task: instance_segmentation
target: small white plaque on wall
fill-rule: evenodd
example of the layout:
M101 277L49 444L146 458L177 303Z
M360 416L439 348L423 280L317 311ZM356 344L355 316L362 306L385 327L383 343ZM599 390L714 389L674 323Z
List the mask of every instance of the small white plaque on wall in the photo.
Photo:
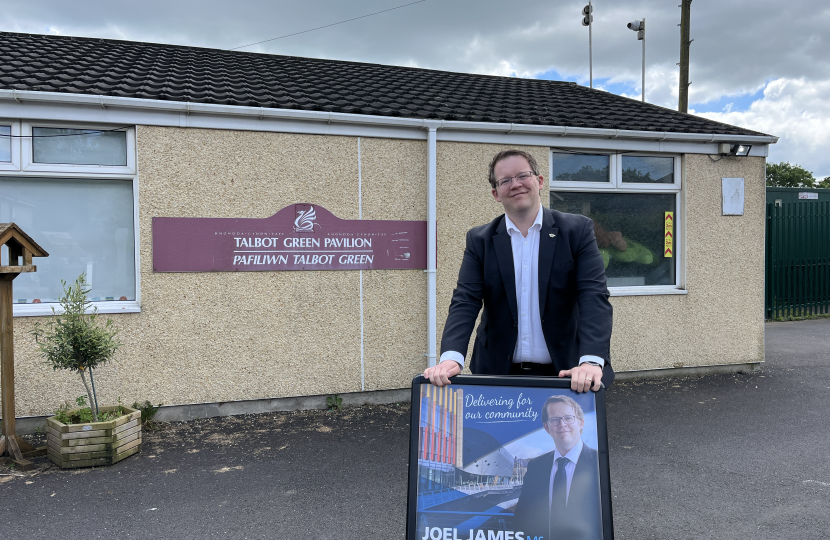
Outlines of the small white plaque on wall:
M722 178L723 215L744 215L744 178Z

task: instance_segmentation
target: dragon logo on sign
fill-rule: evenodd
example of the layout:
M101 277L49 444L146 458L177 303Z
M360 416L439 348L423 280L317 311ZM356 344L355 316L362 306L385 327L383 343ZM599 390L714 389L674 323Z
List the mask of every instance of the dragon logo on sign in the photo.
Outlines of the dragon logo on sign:
M315 223L313 222L316 218L316 214L313 206L303 212L303 210L297 211L298 216L294 222L294 232L313 232Z

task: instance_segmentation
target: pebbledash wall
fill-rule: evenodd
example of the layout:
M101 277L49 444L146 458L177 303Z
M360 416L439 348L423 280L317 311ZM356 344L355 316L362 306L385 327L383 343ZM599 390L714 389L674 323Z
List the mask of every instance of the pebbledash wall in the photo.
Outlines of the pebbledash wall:
M268 217L289 204L305 202L321 205L342 219L427 220L428 143L424 140L136 125L138 228L140 263L140 313L111 313L124 344L115 362L96 371L96 385L102 402L144 400L168 405L207 403L406 388L427 363L427 274L422 270L153 273L151 219L157 216L196 217ZM701 146L701 154L683 153L679 233L682 289L669 294L614 296L613 365L617 371L762 362L763 358L764 157L712 159L714 144ZM485 174L489 160L500 149L517 146L534 154L548 182L551 146L438 141L436 149L437 205L437 334L439 341L463 251L466 230L497 217L503 210L492 198ZM77 377L50 370L39 357L29 330L40 317L18 316L15 321L16 393L18 416L50 414L60 404L82 393ZM744 216L722 216L721 177L745 178Z

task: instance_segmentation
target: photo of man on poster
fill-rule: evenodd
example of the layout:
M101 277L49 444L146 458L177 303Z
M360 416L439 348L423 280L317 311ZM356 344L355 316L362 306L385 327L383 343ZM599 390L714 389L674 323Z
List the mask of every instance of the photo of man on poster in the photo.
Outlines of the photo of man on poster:
M524 531L526 537L543 537L547 539L602 540L602 524L599 475L597 450L584 444L582 435L585 419L582 408L570 397L555 394L546 400L541 411L541 418L544 429L553 440L555 450L529 460L522 489L514 513L516 530Z

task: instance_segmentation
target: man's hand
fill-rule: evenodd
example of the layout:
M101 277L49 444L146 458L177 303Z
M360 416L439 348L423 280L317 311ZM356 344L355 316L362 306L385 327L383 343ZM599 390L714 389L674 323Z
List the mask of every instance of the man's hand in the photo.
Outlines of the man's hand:
M440 387L451 384L450 378L460 373L461 369L460 365L454 360L444 360L444 361L435 366L427 368L424 372L423 376L429 380L434 385Z
M589 389L595 392L599 390L601 386L602 370L599 366L583 363L577 367L569 370L560 371L559 378L567 377L571 377L571 389L577 392L587 392Z

